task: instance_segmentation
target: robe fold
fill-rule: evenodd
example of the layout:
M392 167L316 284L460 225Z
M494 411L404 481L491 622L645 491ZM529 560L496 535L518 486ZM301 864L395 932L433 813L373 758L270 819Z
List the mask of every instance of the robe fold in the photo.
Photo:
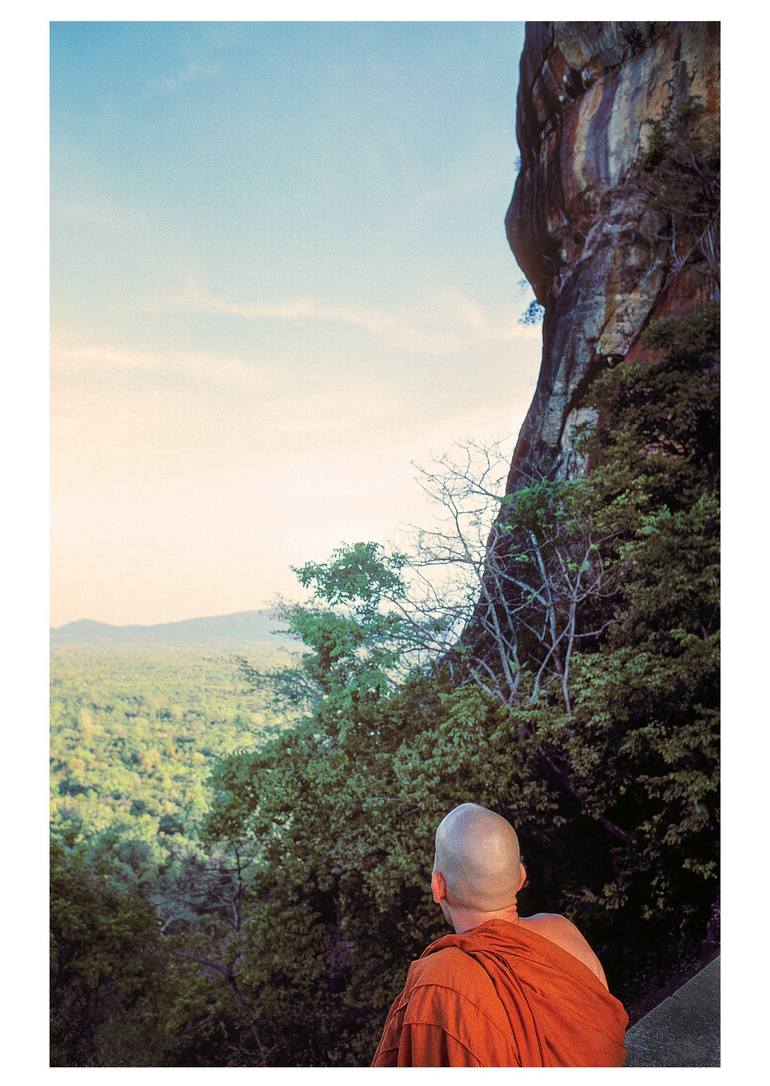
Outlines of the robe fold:
M405 986L390 1008L372 1067L506 1067L583 1067L622 1066L625 1060L624 1033L629 1020L620 1001L610 994L591 969L552 941L516 923L493 919L465 933L446 936L431 944L409 968Z

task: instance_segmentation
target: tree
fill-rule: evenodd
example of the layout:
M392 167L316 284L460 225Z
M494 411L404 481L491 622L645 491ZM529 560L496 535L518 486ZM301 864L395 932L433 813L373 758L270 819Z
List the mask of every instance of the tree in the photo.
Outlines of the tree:
M68 851L55 843L51 852L51 1063L55 1066L153 1065L161 1056L162 1044L156 1025L160 1006L163 971L163 957L154 910L135 892L109 883L105 869L94 869L78 851Z
M570 711L570 670L573 653L585 639L598 639L607 624L596 617L601 603L616 594L603 556L608 543L617 535L618 528L603 526L583 482L566 482L537 478L510 494L501 492L507 466L498 446L467 442L459 446L462 460L441 457L432 469L420 468L423 487L442 513L437 527L416 532L416 549L407 566L422 575L423 595L416 607L427 627L444 632L446 661L461 683L466 676L509 708L520 705L523 696L536 703L546 676L558 677L566 710ZM441 569L440 591L423 573Z
M256 688L267 684L282 706L313 712L332 732L346 720L348 713L363 703L387 695L424 654L426 646L405 603L406 589L402 574L407 557L398 553L387 555L377 542L360 542L336 548L328 563L308 563L294 570L302 587L311 590L309 603L291 604L280 601L275 615L288 625L290 633L308 649L294 665L268 670L255 669L242 657L239 662L243 676Z
M662 213L670 247L670 273L676 276L687 264L700 260L706 263L710 284L710 298L718 301L720 274L720 153L718 120L707 115L699 98L691 96L677 108L671 99L659 117L646 119L647 137L638 157L635 180L648 197L650 207Z

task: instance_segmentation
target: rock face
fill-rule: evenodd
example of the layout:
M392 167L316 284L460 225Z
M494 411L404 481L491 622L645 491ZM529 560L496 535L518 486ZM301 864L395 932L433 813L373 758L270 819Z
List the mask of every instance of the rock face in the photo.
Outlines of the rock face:
M522 164L505 222L510 246L545 310L542 360L536 392L518 439L508 481L509 492L524 484L531 475L570 477L583 469L573 447L575 426L587 416L579 404L581 392L602 366L638 355L640 335L649 322L662 314L685 311L715 294L705 261L690 261L680 267L666 233L664 217L650 206L650 198L636 181L635 167L649 130L643 121L661 117L667 105L675 109L696 95L708 116L719 117L719 23L544 22L527 24L517 103L517 134Z

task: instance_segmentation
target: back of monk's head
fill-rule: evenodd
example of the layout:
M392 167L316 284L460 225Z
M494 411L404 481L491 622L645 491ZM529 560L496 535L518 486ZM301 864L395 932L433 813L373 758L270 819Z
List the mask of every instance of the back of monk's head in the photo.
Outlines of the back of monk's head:
M514 904L521 882L519 842L515 831L508 821L501 816L477 804L465 803L451 810L436 830L434 871L440 871L447 884L447 904L487 912L506 909Z

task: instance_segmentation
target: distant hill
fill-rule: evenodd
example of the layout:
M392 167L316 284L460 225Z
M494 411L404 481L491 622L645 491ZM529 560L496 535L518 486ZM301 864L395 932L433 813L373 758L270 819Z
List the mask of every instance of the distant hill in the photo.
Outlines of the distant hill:
M51 629L51 645L58 646L72 644L88 646L126 645L161 645L218 648L242 647L251 644L267 644L278 648L291 646L297 650L301 646L285 632L286 627L267 610L256 610L224 615L204 617L151 625L129 625L119 626L87 619L78 620Z

